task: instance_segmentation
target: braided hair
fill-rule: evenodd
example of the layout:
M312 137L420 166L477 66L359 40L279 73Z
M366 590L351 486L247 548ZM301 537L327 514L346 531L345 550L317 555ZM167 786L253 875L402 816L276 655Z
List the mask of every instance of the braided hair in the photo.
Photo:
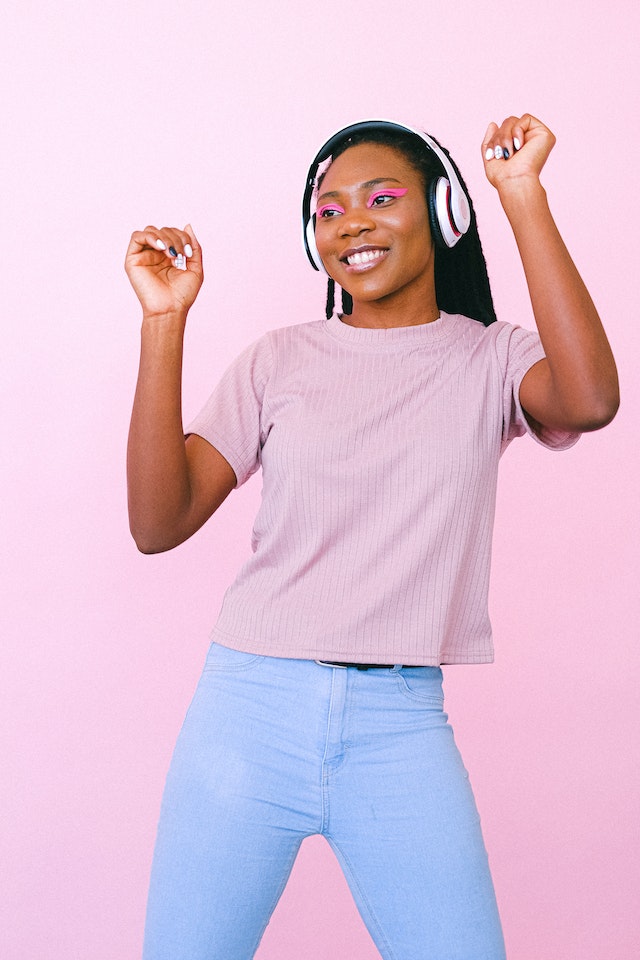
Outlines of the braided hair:
M468 197L471 211L471 222L469 228L452 249L436 245L435 254L435 289L437 305L446 313L459 314L478 320L486 326L495 321L496 317L485 260L477 227L475 212L465 184L456 165L447 150L432 137L451 162ZM331 163L352 146L368 143L373 143L391 147L401 152L408 162L422 175L426 194L429 184L436 178L443 175L443 168L436 154L419 137L393 131L376 129L356 132L336 147L331 158ZM335 299L335 282L329 278L326 309L327 319L333 314ZM342 310L344 314L352 313L352 299L348 291L342 290ZM318 189L327 171L328 167L318 179Z

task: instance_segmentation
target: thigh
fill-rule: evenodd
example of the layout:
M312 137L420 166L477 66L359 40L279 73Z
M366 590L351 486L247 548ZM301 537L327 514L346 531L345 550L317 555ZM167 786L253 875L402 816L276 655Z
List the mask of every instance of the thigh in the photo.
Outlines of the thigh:
M283 732L276 743L269 717L275 714L282 730L282 712L272 680L265 677L266 659L215 647L210 656L177 742L164 793L154 857L147 912L144 960L247 960L253 956L286 882L302 839L316 826L297 800L305 794L303 763L297 765L283 745Z
M501 928L478 813L468 778L444 711L437 671L413 669L386 676L369 698L353 696L344 759L334 772L330 786L331 814L328 839L341 863L364 921L385 960L503 960L505 954ZM363 691L368 679L366 674L355 681Z

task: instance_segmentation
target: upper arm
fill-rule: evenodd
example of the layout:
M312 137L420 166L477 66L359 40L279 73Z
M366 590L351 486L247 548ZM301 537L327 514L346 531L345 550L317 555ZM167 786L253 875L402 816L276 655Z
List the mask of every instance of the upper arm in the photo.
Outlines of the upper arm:
M187 437L185 446L187 458L191 496L185 540L205 523L218 508L236 485L237 479L234 471L228 462L215 447L199 435L192 434Z
M522 408L530 423L534 428L538 424L557 429L572 429L571 425L563 421L553 394L553 388L548 360L543 358L531 366L522 379L519 391L519 397Z

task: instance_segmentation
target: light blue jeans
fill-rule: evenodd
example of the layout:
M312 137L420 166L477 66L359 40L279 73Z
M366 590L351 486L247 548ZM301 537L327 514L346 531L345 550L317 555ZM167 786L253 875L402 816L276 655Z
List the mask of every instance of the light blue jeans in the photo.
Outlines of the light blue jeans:
M324 835L337 856L362 917L384 960L504 960L504 944L479 819L469 782L443 708L442 675L439 667L357 670L242 653L214 644L178 740L163 799L148 905L144 960L251 960L287 881L302 839L315 833Z

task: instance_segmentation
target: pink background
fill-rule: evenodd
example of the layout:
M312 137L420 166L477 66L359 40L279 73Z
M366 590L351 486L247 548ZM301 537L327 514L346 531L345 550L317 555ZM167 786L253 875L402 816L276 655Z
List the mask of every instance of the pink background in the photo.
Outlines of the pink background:
M614 424L560 457L520 440L505 457L500 488L491 597L498 659L492 666L446 669L449 708L481 808L511 958L519 960L629 960L639 955L638 538L638 188L638 8L636 2L464 0L447 4L325 1L321 6L153 0L45 3L22 0L5 8L0 69L4 94L2 328L2 697L2 956L8 960L118 960L139 957L148 872L162 786L173 743L198 675L223 592L245 553L260 483L254 478L192 541L166 556L138 556L127 529L124 472L125 439L137 365L139 311L121 266L129 234L135 227L192 221L205 249L207 280L187 331L185 417L193 415L232 356L266 329L320 316L325 284L307 265L299 247L299 205L307 164L322 141L344 124L373 114L423 125L452 149L476 203L500 317L533 326L513 240L480 163L479 145L488 121L528 110L545 119L559 138L544 178L560 226L605 320L620 366L624 404ZM308 840L257 956L262 960L372 960L377 956L327 846Z

